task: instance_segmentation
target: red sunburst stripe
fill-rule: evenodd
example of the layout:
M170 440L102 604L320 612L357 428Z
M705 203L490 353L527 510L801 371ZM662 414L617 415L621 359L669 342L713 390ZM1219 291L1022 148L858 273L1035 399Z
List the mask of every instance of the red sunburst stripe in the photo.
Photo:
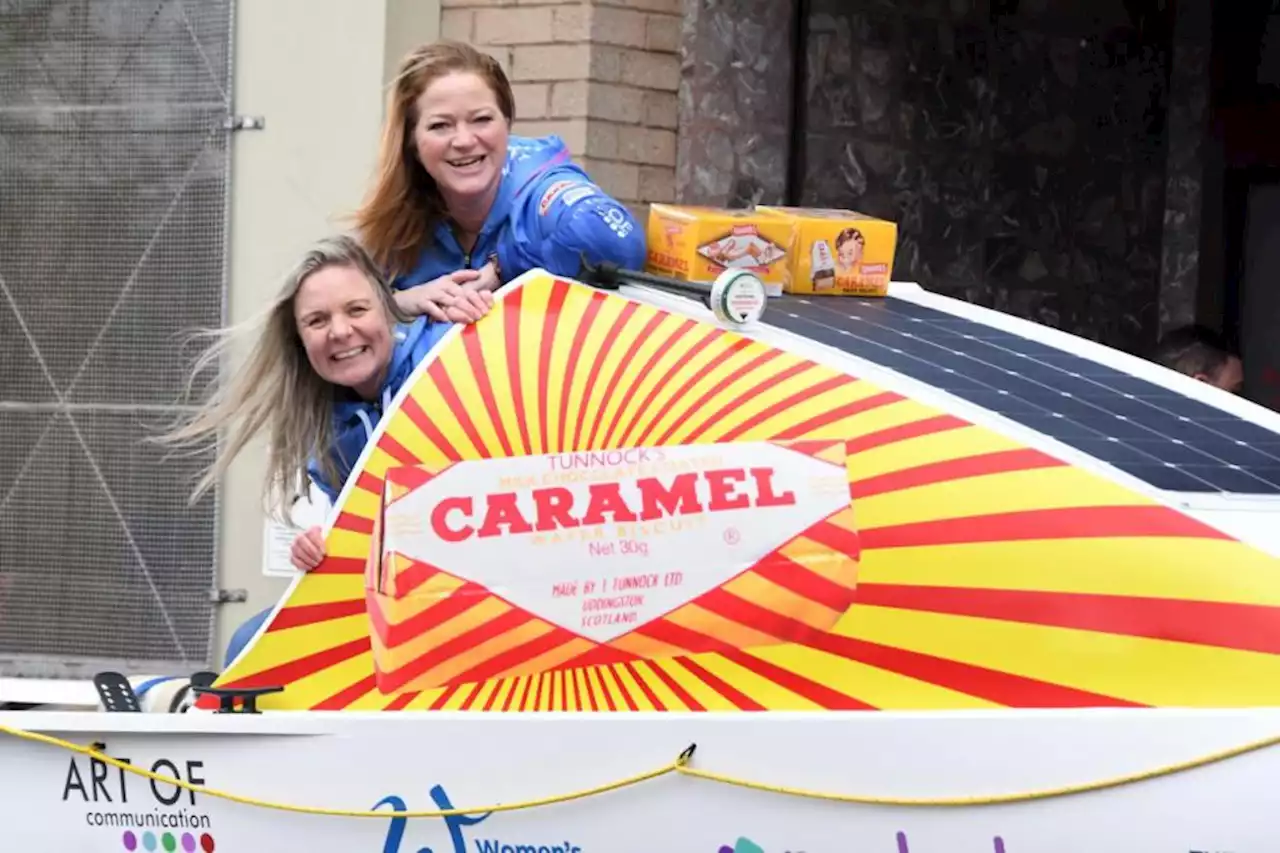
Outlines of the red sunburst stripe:
M351 531L367 535L371 535L373 532L374 524L373 520L354 515L347 512L341 512L333 524L335 528Z
M850 454L888 445L907 440L970 426L969 422L950 415L939 415L869 433L847 442L846 452Z
M233 682L228 686L234 688L244 688L274 686L286 686L370 651L371 645L369 637L365 636L331 648L321 650L260 672L242 678Z
M738 367L685 407L681 414L655 443L657 445L664 445L679 427L688 421L692 414L701 410L707 402L745 376L760 368L782 355L782 351L770 349L752 358L745 364Z
M585 447L596 447L595 441L602 421L604 408L612 397L622 376L634 358L636 353L662 318L660 314L653 317L632 339L631 343L614 370L597 409L597 416L592 419L591 430ZM583 398L583 409L588 408L591 389L595 387L602 369L605 356L609 350L609 342L620 340L622 331L639 309L639 303L627 302L605 337L606 344L597 352L584 389ZM575 448L584 447L579 443L582 421L580 417L575 432Z
M840 585L779 553L775 552L753 567L755 574L795 594L839 612L846 610L854 598L854 591Z
M459 689L459 685L448 685L433 701L428 709L434 711L441 710Z
M829 392L843 388L858 381L850 376L838 375L822 381L808 388L804 388L769 406L729 430L721 437L721 441L732 441L759 425L799 405ZM898 395L887 391L849 404L859 411L864 411L879 407L903 399Z
M567 685L572 685L573 703L573 708L580 710L585 710L579 688L577 679L574 672L570 671L564 673Z
M413 396L409 394L403 402L401 410L407 414L415 425L441 452L451 462L461 461L462 456L428 416ZM474 432L474 427L462 406L440 361L436 359L427 370L427 375L436 387L450 410L463 426L464 432L469 425ZM477 445L477 450L482 452L483 445ZM468 434L473 442L479 439ZM411 464L417 464L419 460L414 460Z
M376 679L374 675L369 675L359 681L319 702L312 706L311 710L318 711L339 711L344 709L360 698L376 689Z
M722 650L729 647L721 640L675 623L664 620L651 622L636 629L634 633L674 647L691 654ZM695 599L692 603L702 605L704 596Z
M825 439L793 440L776 438L770 440L770 443L789 451L820 460L839 467L839 463L832 463L819 457L839 444L843 448L844 441Z
M512 709L514 699L519 689L520 683L518 679L513 681L511 689L507 694L503 702L502 711L507 712Z
M539 344L538 379L539 393L538 412L542 445L540 451L545 453L551 450L548 421L549 417L548 405L549 395L550 365L555 339L555 333L566 296L569 291L569 285L557 278L551 289L547 311L544 317L541 339Z
M597 318L604 302L607 297L599 291L593 291L582 320L575 333L570 348L561 392L558 435L558 444L554 452L564 452L570 449L566 444L566 436L569 396L576 375L577 364L582 354L587 336ZM591 389L583 387L584 396ZM579 412L579 429L581 419Z
M593 712L598 711L600 707L596 699L594 686L590 674L590 669L585 668L580 671L582 675L582 680L585 686L585 690L590 708Z
M1034 449L1027 448L993 452L916 466L852 482L851 489L854 498L863 498L938 483L987 475L1063 466L1064 462Z
M441 362L437 360L428 369L428 375L439 392L445 408L457 421L476 453L482 456L488 456L492 453L481 437L468 409L463 405L457 390ZM428 438L440 448L451 462L461 461L462 456L443 434L435 424L429 422L429 429L419 422L419 427ZM422 420L427 420L424 412Z
M1036 708L1102 707L1146 707L1139 703L946 659L833 634L816 633L805 643L810 647L846 659L862 663L1009 707Z
M685 336L698 325L692 320L685 320L661 342L636 374L638 387L640 382L653 371L659 360L665 355ZM620 404L615 411L605 435L604 446L608 446L616 430L625 407ZM656 314L642 331L639 340L646 340L652 336L666 315ZM657 385L652 391L661 390ZM630 365L619 365L623 369Z
M413 561L409 568L397 574L395 580L395 598L402 598L414 591L431 579L442 573L439 568L431 564L420 561Z
M523 385L521 380L520 357L521 352L519 330L522 289L507 295L503 302L504 312L505 350L508 373L508 377L512 392L514 409L519 414L518 421L523 455L532 455L532 446L523 395Z
M610 712L617 712L617 707L608 688L608 684L605 679L602 673L605 668L600 667L596 667L594 671L599 679L604 702Z
M1147 638L1269 654L1280 654L1280 607L1245 604L1078 593L869 584L861 589L858 604L966 616Z
M373 629L387 648L393 648L419 636L433 625L440 624L470 609L485 599L487 592L481 585L468 582L452 594L406 620L395 624L388 623L380 607L375 604L368 607L368 614Z
M668 394L661 406L649 421L642 433L635 440L634 445L643 447L655 428L671 410L677 402L684 400L691 390L716 368L754 343L750 338L738 338L719 356L711 360L700 368L673 393Z
M825 710L877 710L874 706L830 688L764 660L735 649L720 652L722 657L812 702Z
M632 434L658 394L668 392L675 375L680 369L693 361L714 341L720 338L724 333L717 329L704 330L702 335L686 353L673 361L664 374L655 382L644 400L632 415L626 427L618 437L618 444L627 445ZM618 422L616 417L606 436L606 446L610 446L614 434L613 430ZM620 405L618 413L623 409Z
M674 663L683 667L714 691L741 710L746 711L764 711L765 707L717 676L687 657L678 657L673 659Z
M862 550L864 546L863 538L858 533L848 530L825 519L802 532L798 538L807 538L817 542L827 548L847 555L856 560L860 559Z
M461 701L459 705L460 710L472 710L474 702L482 686L478 683L470 686L468 693Z
M634 655L612 647L603 645L597 645L583 653L552 668L555 669L564 670L594 666L610 665L636 659Z
M524 682L523 690L516 710L523 711L527 709L528 705L529 692L535 680L538 676L536 674L531 676Z
M458 675L455 680L462 682L483 681L492 678L505 671L522 665L553 649L575 640L576 636L560 627L552 630L492 657Z
M390 703L386 706L385 710L390 711L397 711L402 710L415 699L420 695L420 691L410 691L399 695Z
M696 599L697 604L716 614L745 626L788 642L801 643L808 636L819 632L814 628L793 618L773 611L742 598L721 588L716 588Z
M381 495L383 491L384 482L382 478L373 475L366 471L361 471L356 481L356 487L361 489L374 495Z
M693 695L661 667L655 664L651 664L650 669L679 700L688 709L694 711L705 711L706 709Z
M779 433L777 438L781 440L801 438L830 425L872 409L892 404L904 400L903 396L890 392L883 392L867 398L850 402L814 416Z
M1162 506L1100 506L1033 510L944 519L865 529L861 533L863 547L869 549L1043 539L1138 537L1168 537L1230 539L1227 535L1191 518Z
M390 456L402 465L409 466L418 464L420 460L389 433L384 432L378 441L377 447ZM417 407L411 397L405 400L401 407L402 411L411 412L411 405Z
M664 704L659 698L654 690L648 685L635 666L629 661L622 664L631 676L652 707L658 710L667 710Z
M486 363L480 340L478 328L474 325L468 325L464 330L462 336L467 357L482 400L505 456L510 457L514 455L511 444L499 411L496 398L488 374L489 367Z
M268 631L273 632L335 620L365 613L364 601L358 599L283 607L269 626Z
M812 362L800 362L756 384L739 395L739 400L760 396L772 388L816 367ZM727 416L738 411L738 405L732 405L709 411L698 427L685 438L685 443L693 443L711 428L720 422ZM729 441L727 437L721 436L720 441ZM761 415L755 415L751 420L755 420ZM848 377L841 377L852 381Z
M363 559L347 557L326 556L320 565L310 571L310 575L340 575L361 574L365 572L366 565Z
M486 641L529 622L533 618L522 610L512 610L440 644L421 656L391 672L384 673L383 677L389 690L397 689L417 677ZM450 683L460 683L451 679Z
M482 710L487 712L492 710L496 702L497 698L503 691L503 685L507 682L503 681L499 681L489 693L483 706Z
M607 677L613 684L621 695L628 709L633 712L638 711L639 707L627 686L611 667L605 667L600 670L602 674L602 678Z

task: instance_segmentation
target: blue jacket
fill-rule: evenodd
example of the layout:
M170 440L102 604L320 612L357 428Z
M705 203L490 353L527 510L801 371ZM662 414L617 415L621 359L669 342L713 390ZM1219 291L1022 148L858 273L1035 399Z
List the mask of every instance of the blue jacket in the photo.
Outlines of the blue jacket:
M480 268L496 252L503 284L536 267L557 275L575 277L580 273L582 253L592 262L610 261L628 269L642 269L646 258L646 242L643 227L624 205L610 197L592 181L585 171L571 161L569 149L558 136L531 138L510 136L507 161L496 199L471 252L463 252L448 223L440 223L413 270L393 280L394 287L404 290L462 268Z
M398 392L417 366L440 340L451 325L420 316L410 325L397 325L394 332L395 345L390 366L376 402L364 401L353 394L339 399L334 405L333 420L334 443L330 451L342 480L336 484L327 482L318 461L313 458L308 465L308 473L311 479L329 498L331 502L335 502L378 423Z

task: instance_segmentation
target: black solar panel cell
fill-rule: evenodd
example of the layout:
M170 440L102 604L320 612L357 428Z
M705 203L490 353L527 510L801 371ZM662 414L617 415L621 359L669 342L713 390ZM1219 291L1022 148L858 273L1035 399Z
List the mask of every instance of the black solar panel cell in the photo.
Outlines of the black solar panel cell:
M1037 341L897 298L867 300L843 297L786 297L771 302L766 321L941 389L1094 456L1158 488L1177 491L1280 494L1280 434L1146 380Z

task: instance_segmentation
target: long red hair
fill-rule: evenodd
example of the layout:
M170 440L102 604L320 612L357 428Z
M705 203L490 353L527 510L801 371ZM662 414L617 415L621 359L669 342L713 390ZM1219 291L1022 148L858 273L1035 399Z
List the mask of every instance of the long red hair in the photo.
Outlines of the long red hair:
M409 271L428 244L437 225L448 215L435 183L417 159L412 131L418 120L416 105L423 92L436 80L453 72L474 72L489 86L508 124L514 120L514 97L508 78L494 58L466 44L444 39L415 48L401 61L389 93L374 184L352 221L366 251L392 277Z

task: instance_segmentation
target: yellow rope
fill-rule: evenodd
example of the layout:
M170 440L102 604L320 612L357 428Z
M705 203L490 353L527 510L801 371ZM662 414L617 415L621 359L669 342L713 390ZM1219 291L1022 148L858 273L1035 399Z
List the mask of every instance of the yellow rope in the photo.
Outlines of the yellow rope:
M995 805L1055 798L1108 789L1187 771L1280 744L1280 736L1273 736L1189 760L1099 781L1019 793L955 797L919 798L840 794L758 782L689 767L695 747L691 746L673 761L657 769L580 791L499 805L442 810L398 812L336 809L295 805L239 795L156 773L115 759L96 749L44 734L0 724L0 733L24 740L54 746L87 756L130 773L197 793L260 808L316 815L363 818L432 818L529 809L582 799L628 787L673 773L718 783L778 794L845 803L886 806L946 807Z

